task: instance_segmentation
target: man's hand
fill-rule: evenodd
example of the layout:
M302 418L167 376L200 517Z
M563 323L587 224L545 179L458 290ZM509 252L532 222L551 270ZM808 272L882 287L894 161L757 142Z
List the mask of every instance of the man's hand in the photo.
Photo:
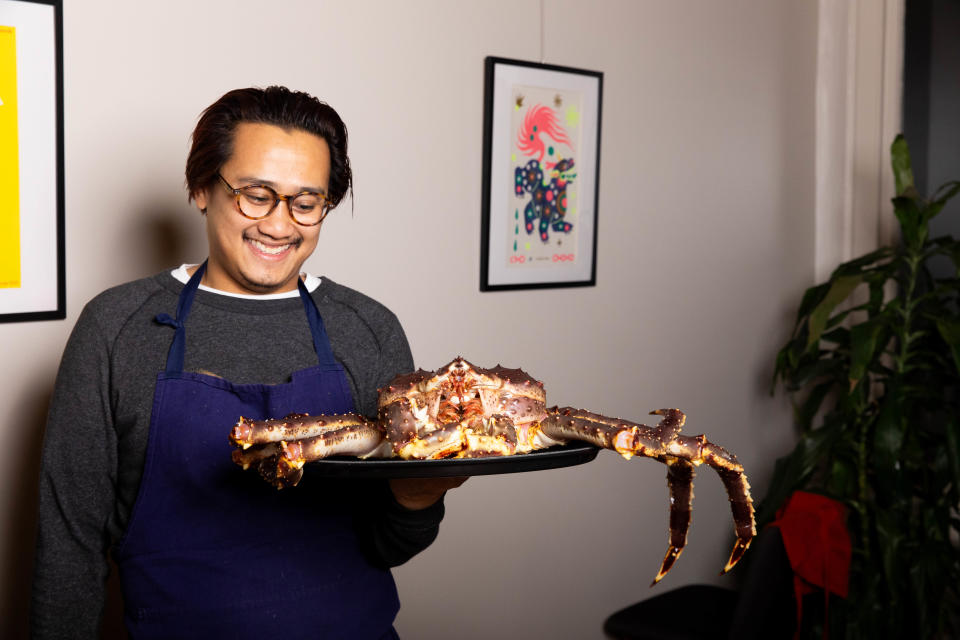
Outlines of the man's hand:
M396 501L401 505L410 510L419 510L424 509L436 503L448 490L462 485L468 478L464 477L442 477L438 478L395 478L389 480L390 487Z

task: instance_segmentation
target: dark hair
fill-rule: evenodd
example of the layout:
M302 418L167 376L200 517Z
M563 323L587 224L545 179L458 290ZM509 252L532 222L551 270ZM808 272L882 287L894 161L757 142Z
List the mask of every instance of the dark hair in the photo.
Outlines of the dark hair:
M352 192L352 174L347 153L347 132L345 124L335 110L325 103L304 92L293 91L281 86L272 86L264 89L250 88L233 90L225 94L202 113L192 135L192 143L186 165L186 182L189 199L215 182L219 171L232 153L236 126L242 122L272 124L286 129L293 128L314 134L324 139L329 147L331 168L327 195L332 207L338 205L348 190Z

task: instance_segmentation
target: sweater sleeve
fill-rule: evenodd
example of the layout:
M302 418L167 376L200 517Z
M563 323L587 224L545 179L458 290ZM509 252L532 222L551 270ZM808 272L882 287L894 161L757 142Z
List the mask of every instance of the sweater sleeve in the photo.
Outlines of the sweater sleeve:
M97 638L105 599L105 582L109 572L107 523L112 514L115 496L117 442L112 420L109 388L110 372L108 342L88 306L81 315L68 341L58 373L49 411L44 439L39 482L38 526L31 608L31 625L33 638Z
M428 508L420 510L409 510L395 500L386 479L375 483L372 489L371 507L363 510L358 519L358 534L371 562L376 566L393 567L404 563L425 549L436 539L444 512L443 498ZM381 339L379 360L376 377L376 387L384 386L398 374L410 372L415 367L408 342L399 322L393 317L392 327ZM373 393L372 406L365 411L372 416L376 413L376 397Z
M357 521L357 529L361 546L372 565L384 568L394 567L404 563L425 549L436 539L445 510L442 498L432 506L421 510L409 510L396 502L386 481L379 481L372 488L372 508L363 510L359 515Z

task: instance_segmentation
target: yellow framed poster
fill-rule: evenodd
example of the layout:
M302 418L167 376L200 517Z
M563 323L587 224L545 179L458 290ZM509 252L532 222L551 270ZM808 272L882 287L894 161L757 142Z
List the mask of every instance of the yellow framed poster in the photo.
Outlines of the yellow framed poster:
M0 0L0 323L65 318L64 257L63 103L62 91L62 0Z
M21 287L20 268L19 189L16 71L16 28L0 24L0 194L5 194L0 212L0 288L17 288Z

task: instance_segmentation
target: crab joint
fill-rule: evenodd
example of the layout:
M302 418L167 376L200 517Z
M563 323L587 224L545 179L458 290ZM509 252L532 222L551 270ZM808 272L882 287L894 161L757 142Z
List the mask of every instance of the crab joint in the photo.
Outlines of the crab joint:
M305 459L303 455L303 447L300 441L286 442L285 441L280 443L281 454L280 461L289 467L298 469L302 468L305 463Z
M246 449L250 447L252 443L251 438L252 428L248 421L242 416L241 416L236 424L230 432L230 442L235 445Z
M639 437L639 428L635 426L623 430L616 434L613 444L615 451L628 460L632 458L635 454Z

